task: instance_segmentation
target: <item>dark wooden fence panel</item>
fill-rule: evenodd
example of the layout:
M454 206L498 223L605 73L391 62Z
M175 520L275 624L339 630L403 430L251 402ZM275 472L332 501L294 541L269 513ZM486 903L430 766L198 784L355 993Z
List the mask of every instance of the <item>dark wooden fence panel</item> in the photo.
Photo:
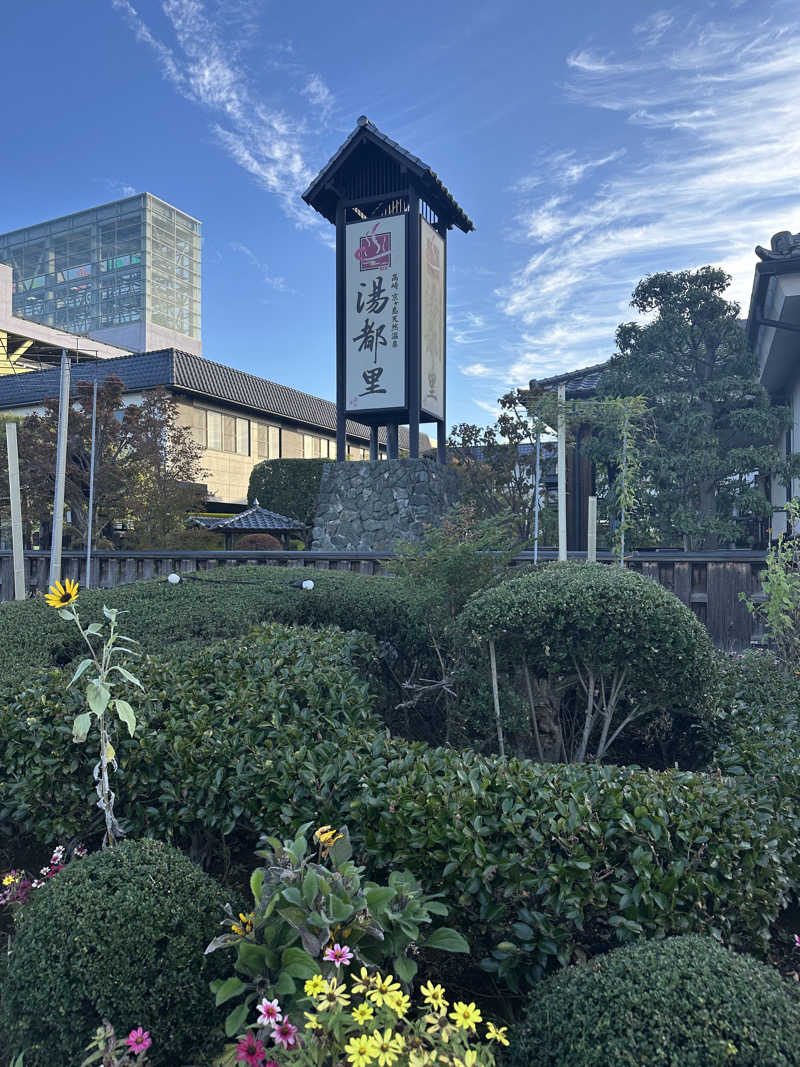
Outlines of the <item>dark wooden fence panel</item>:
M732 551L713 553L642 552L626 556L626 565L670 589L705 623L717 647L738 652L760 638L762 633L738 595L743 592L759 600L762 596L760 575L764 568L765 552ZM173 571L184 573L251 564L347 571L371 575L385 572L392 558L391 553L259 551L205 552L170 550L141 552L98 552L93 556L91 585L108 588L142 579L164 577ZM50 558L48 552L29 551L25 553L26 588L30 596L47 591ZM87 586L85 553L65 552L62 559L62 575ZM13 600L13 566L10 550L0 550L0 602ZM523 552L512 561L512 566L524 566L533 563L533 552ZM558 557L554 551L541 551L538 557L544 562ZM598 560L613 566L615 561L609 553L598 553ZM585 558L583 553L570 552L570 558Z

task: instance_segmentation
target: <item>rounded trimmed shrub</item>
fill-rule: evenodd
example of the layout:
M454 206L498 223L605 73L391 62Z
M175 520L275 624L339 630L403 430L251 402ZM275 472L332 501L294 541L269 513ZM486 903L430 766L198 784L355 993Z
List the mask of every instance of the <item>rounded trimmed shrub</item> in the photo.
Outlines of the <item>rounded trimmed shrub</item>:
M531 674L568 698L566 722L562 713L562 734L569 759L602 758L610 748L618 726L635 722L637 728L659 717L707 715L716 691L715 652L708 632L688 607L654 580L617 566L571 562L548 564L524 576L501 583L472 597L459 617L465 632L475 639L495 641L502 668L511 673L526 663Z
M516 1029L506 1060L513 1067L609 1067L717 1067L789 1067L800 1062L800 993L770 967L724 948L711 938L684 936L623 947L583 965L564 970L536 986L525 1022Z
M0 1046L14 1054L25 1049L25 1067L47 1067L54 1062L76 1065L102 1018L107 1018L122 1036L138 1025L151 1032L153 1043L150 1054L154 1067L173 1067L195 1061L197 1052L214 1052L223 1045L222 1013L215 1009L208 982L222 975L228 962L217 956L204 957L206 945L219 931L219 922L227 896L222 887L173 847L148 839L126 842L72 863L32 896L21 911L0 993Z

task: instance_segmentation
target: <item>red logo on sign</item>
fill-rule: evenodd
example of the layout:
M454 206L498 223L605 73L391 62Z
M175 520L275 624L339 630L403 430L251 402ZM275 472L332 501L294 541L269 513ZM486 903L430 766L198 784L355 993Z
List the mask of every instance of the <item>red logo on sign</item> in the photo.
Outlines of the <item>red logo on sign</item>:
M355 258L360 262L360 271L373 270L387 270L391 264L391 232L379 233L374 232L381 223L376 223L373 232L360 238L359 248L354 252Z

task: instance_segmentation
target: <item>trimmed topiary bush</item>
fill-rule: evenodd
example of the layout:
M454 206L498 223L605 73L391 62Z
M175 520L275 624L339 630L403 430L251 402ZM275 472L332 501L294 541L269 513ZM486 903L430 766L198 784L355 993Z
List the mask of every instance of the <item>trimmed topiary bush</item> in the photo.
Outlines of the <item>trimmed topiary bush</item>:
M768 966L724 948L712 939L687 935L618 949L585 965L570 967L536 986L525 1023L515 1030L505 1060L512 1067L661 1067L795 1067L800 1061L800 993Z
M459 618L465 631L474 638L495 643L506 671L527 671L537 684L530 699L548 703L559 722L564 754L570 760L603 759L619 734L633 723L642 726L660 717L707 715L714 691L714 648L706 629L681 601L655 581L614 565L574 563L551 563L520 578L504 582L472 597Z
M140 1025L152 1035L151 1059L155 1067L178 1067L210 1055L224 1043L223 1014L215 1009L208 982L225 972L225 960L202 954L216 932L227 895L223 888L174 848L152 840L127 841L72 864L33 895L21 911L0 993L0 1046L14 1054L25 1049L25 1067L50 1067L52 1063L77 1064L100 1020L108 1018L121 1036Z
M314 522L319 495L320 484L324 465L330 461L321 459L276 459L264 461L255 465L251 471L248 490L248 501L251 505L256 497L263 507L283 515L300 521L310 528Z

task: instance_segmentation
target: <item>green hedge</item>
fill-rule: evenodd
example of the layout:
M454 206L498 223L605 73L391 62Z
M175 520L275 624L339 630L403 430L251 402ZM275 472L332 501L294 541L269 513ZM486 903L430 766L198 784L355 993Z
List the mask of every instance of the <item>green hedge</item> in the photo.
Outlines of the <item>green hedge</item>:
M25 1067L50 1067L52 1063L79 1064L90 1038L104 1017L112 1022L120 1038L140 1025L153 1036L150 1058L155 1067L174 1067L194 1061L198 1049L210 1058L224 1044L224 1010L215 1012L208 982L226 973L227 961L217 956L203 956L205 947L218 930L220 915L229 895L183 855L157 841L130 841L74 862L34 894L21 911L0 992L0 1048L12 1054L25 1050Z
M548 564L521 577L507 580L472 597L458 619L465 634L482 641L493 638L506 669L519 670L524 661L535 678L546 680L560 693L562 735L569 759L601 758L609 739L629 718L639 729L654 720L709 715L715 694L714 649L707 630L680 600L654 580L615 566L571 562ZM595 693L591 714L587 706L587 693ZM612 695L618 683L620 695L615 705Z
M147 697L132 697L140 724L134 738L117 737L116 813L135 833L165 838L201 854L226 840L251 842L259 830L280 835L307 821L348 825L361 861L376 879L393 867L406 867L429 889L442 889L456 927L468 932L479 956L506 987L519 988L580 948L590 952L621 938L712 930L734 943L762 950L788 891L787 874L770 817L756 794L743 789L737 780L676 771L655 774L634 767L558 766L482 757L395 739L382 729L355 668L370 654L363 636L270 626L245 639L213 646L186 658L141 665ZM69 742L74 694L64 694L64 676L55 672L0 711L0 824L45 839L82 834L93 817L90 751Z
M317 459L275 459L259 463L251 471L248 492L248 502L252 503L256 497L262 506L285 516L299 520L309 528L313 526L316 513L323 467L329 460Z
M161 578L108 589L80 590L77 606L84 623L101 618L103 604L127 613L120 622L124 632L140 642L142 652L157 655L197 649L219 640L246 634L255 623L271 620L320 626L335 625L368 632L393 647L392 658L417 656L429 640L422 596L406 583L387 577L260 566L244 566L188 576L176 587ZM0 604L0 693L33 677L37 668L68 665L85 654L81 636L41 600ZM290 587L298 576L312 578L316 586L310 593Z
M710 938L691 936L672 938L618 949L585 965L571 967L541 983L532 998L525 1023L514 1031L506 1060L510 1067L609 1067L772 1067L794 1067L800 1060L800 993L772 968L723 948Z

